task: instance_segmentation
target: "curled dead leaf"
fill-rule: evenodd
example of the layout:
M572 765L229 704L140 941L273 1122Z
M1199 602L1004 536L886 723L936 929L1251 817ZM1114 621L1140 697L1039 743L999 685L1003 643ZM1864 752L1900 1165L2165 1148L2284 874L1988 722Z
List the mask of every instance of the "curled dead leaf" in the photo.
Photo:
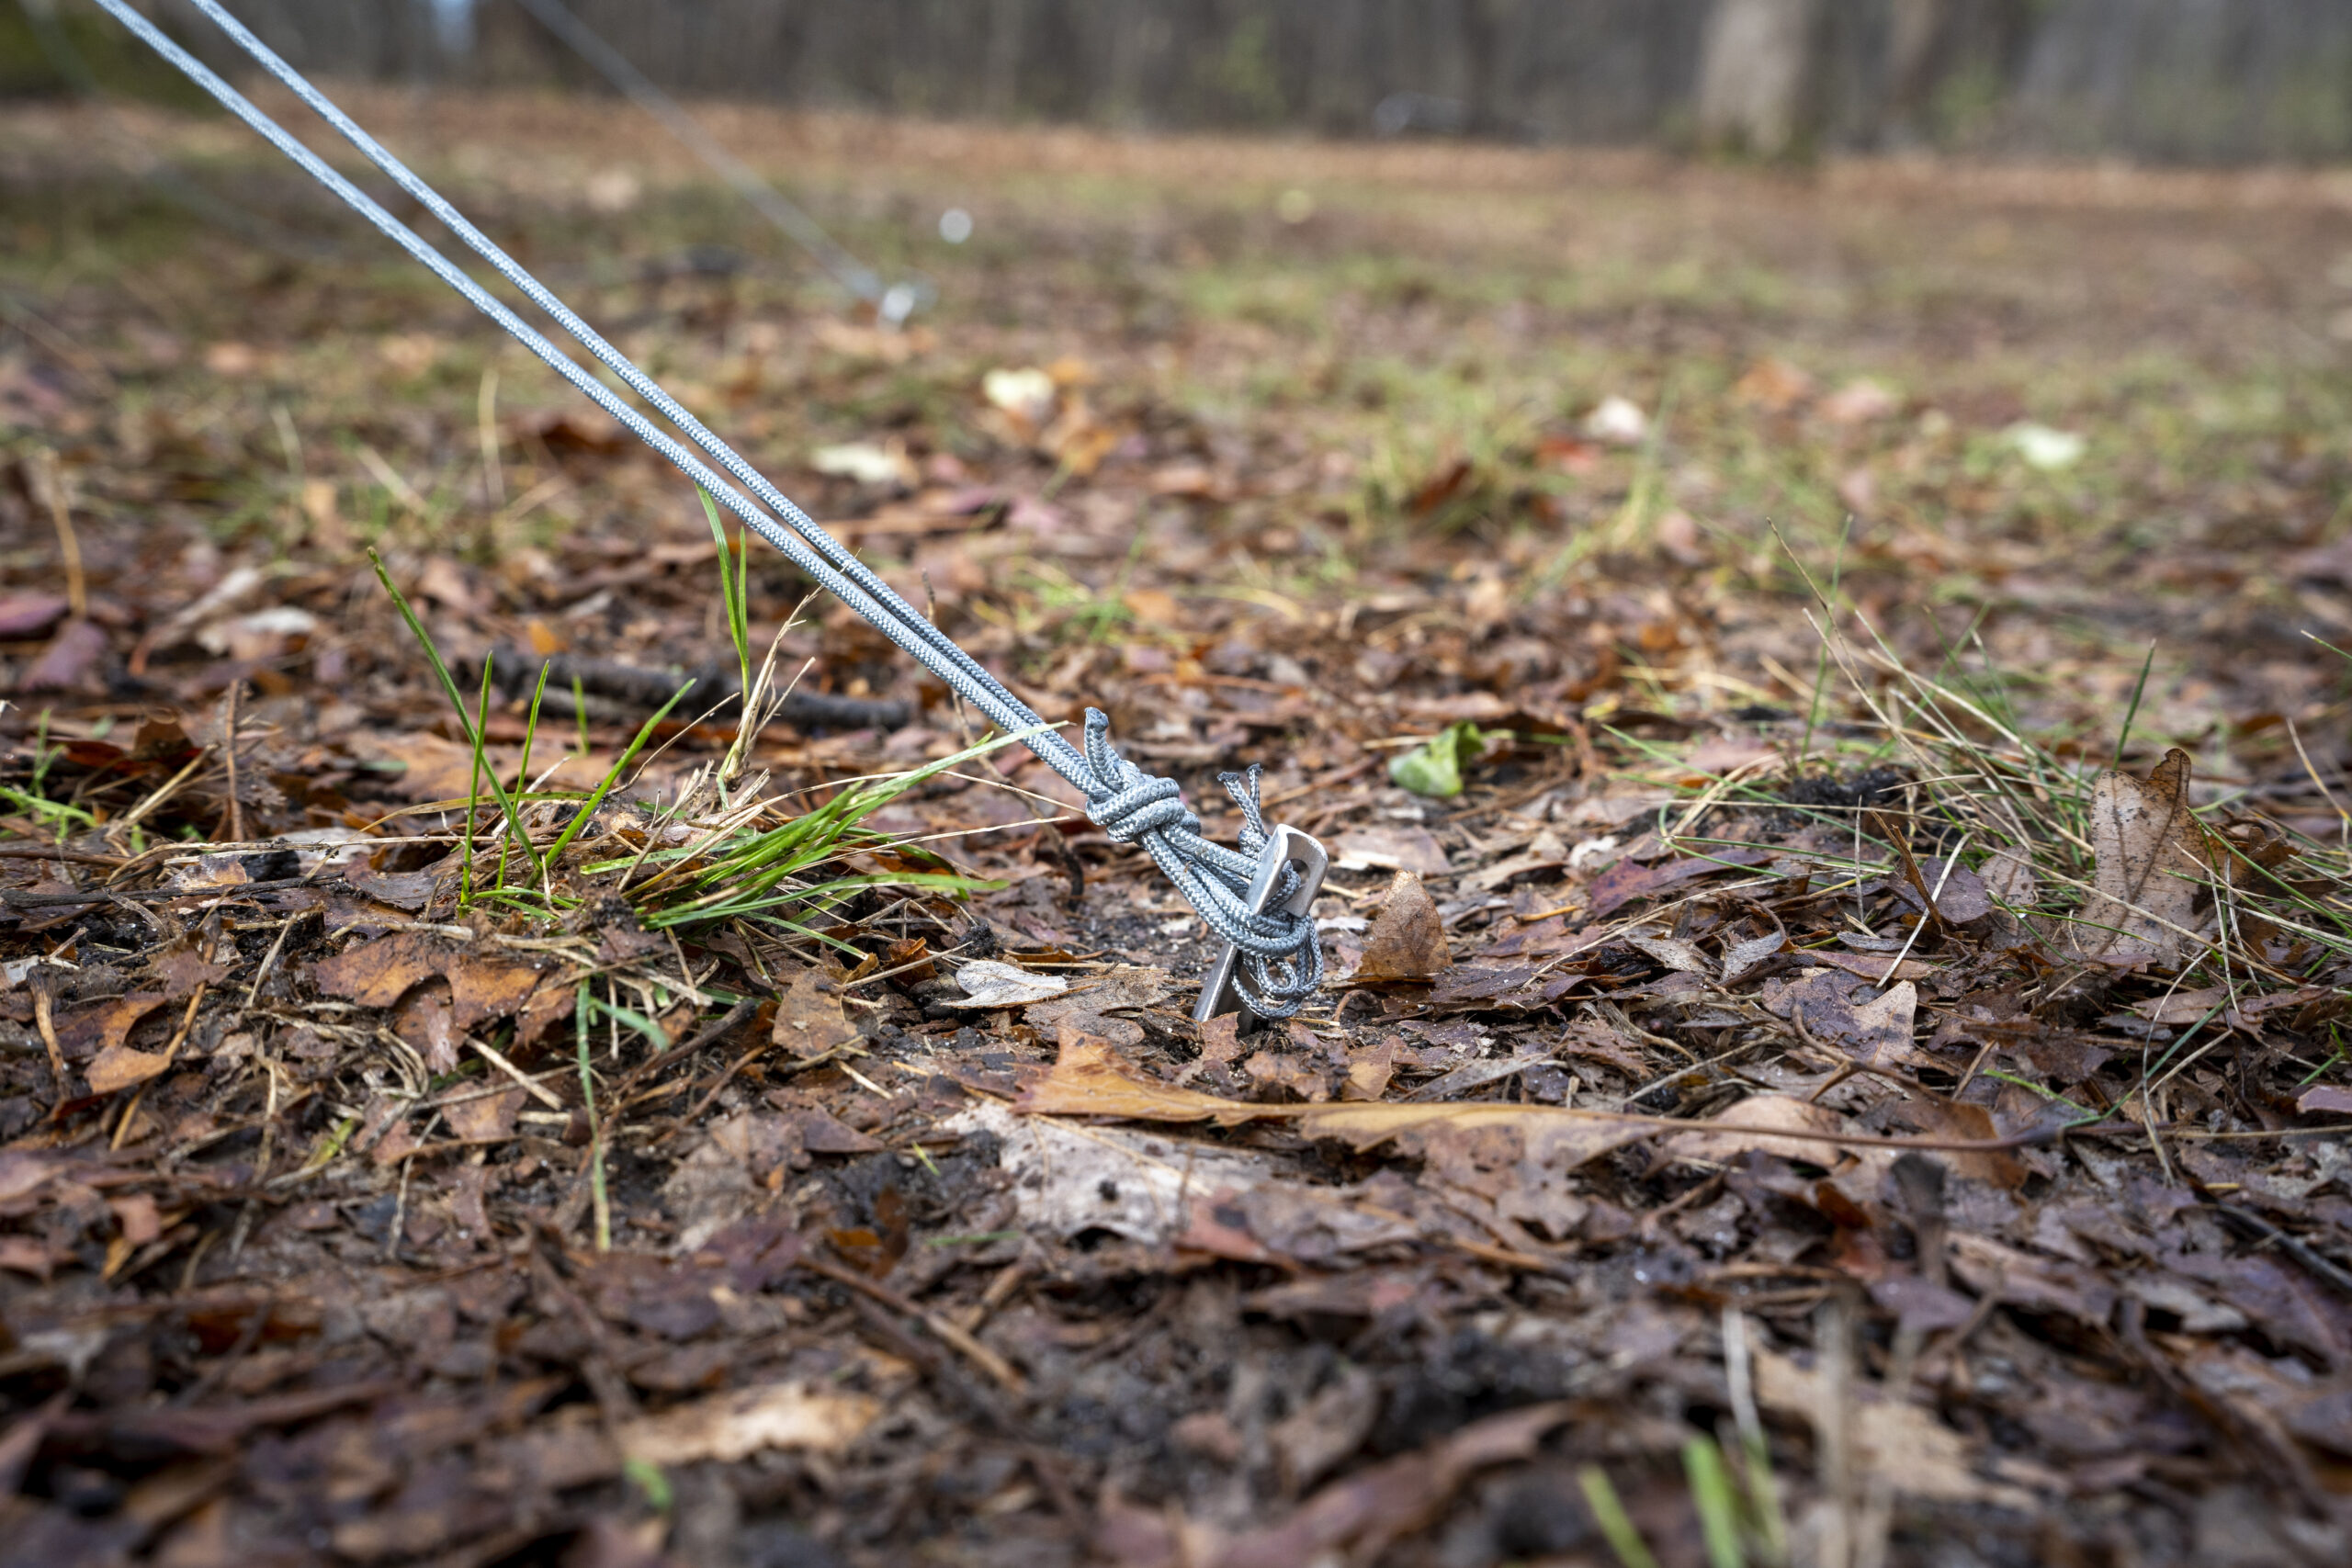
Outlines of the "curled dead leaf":
M1450 966L1452 960L1442 919L1419 874L1408 869L1396 870L1365 938L1363 958L1351 978L1357 982L1428 981Z
M2168 969L2179 964L2189 931L2196 930L2196 906L2211 877L2201 830L2190 810L2188 789L2191 762L2186 752L2174 747L2144 783L2117 769L2103 772L2093 785L2090 812L2095 887L2070 927L2075 950L2083 956L2120 966L2151 963Z

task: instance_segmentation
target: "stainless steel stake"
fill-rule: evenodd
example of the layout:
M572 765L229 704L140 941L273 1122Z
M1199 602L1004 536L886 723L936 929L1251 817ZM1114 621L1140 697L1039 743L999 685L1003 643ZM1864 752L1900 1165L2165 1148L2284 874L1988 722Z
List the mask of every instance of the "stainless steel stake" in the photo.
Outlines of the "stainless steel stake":
M1252 914L1266 912L1284 866L1295 864L1300 872L1296 886L1282 907L1286 912L1306 917L1328 869L1329 858L1324 847L1312 836L1284 823L1272 827L1261 853L1249 894L1248 908ZM1226 1012L1239 1011L1241 1032L1248 1032L1259 1021L1243 1001L1236 978L1241 953L1229 942L1206 976L1193 1015L1196 1024Z

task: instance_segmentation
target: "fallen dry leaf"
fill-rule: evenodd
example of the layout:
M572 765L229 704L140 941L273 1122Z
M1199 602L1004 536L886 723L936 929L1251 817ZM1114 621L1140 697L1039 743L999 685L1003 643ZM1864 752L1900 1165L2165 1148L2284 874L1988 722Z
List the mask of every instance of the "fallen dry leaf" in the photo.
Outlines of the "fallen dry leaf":
M621 1425L616 1434L619 1450L631 1461L670 1468L707 1461L733 1462L764 1450L786 1449L834 1453L849 1446L878 1417L882 1402L864 1394L834 1389L821 1390L799 1382L782 1382L733 1391Z
M1991 1503L2011 1507L2032 1508L2036 1500L2019 1488L1984 1479L1974 1472L1970 1441L1917 1404L1883 1399L1875 1387L1857 1387L1847 1415L1859 1469L1883 1476L1898 1495L1965 1503ZM1821 1422L1826 1414L1827 1384L1817 1370L1770 1351L1758 1351L1754 1357L1755 1395L1769 1409Z
M2189 756L2175 747L2143 783L2119 770L2103 771L2094 784L2089 813L2096 892L2086 899L2071 928L2075 949L2083 955L2120 966L2151 963L2168 969L2179 964L2187 932L2196 929L2195 907L2209 877L2200 829L2188 807Z
M171 1063L160 1053L149 1053L117 1044L106 1046L89 1065L86 1075L91 1091L96 1094L106 1094L146 1081L167 1070Z
M74 1060L123 1047L130 1033L141 1021L174 998L163 991L141 991L97 1003L58 1021L57 1029L61 1048L67 1059Z
M1928 907L1927 895L1932 895L1935 913L1950 924L1967 925L1989 914L1994 908L1985 884L1975 872L1959 862L1932 857L1916 863L1921 884L1915 886L1906 873L1894 880L1891 890L1909 907L1924 913Z
M1227 1540L1207 1558L1226 1568L1297 1568L1301 1564L1336 1559L1339 1549L1347 1548L1347 1561L1370 1562L1391 1541L1433 1517L1466 1478L1481 1469L1530 1456L1545 1434L1569 1418L1571 1406L1561 1403L1526 1406L1465 1425L1440 1442L1366 1468L1317 1492L1283 1522Z
M1587 919L1598 920L1637 898L1657 895L1699 876L1765 863L1771 857L1766 851L1732 848L1706 856L1671 860L1646 866L1629 860L1621 860L1592 881Z
M1103 1041L1065 1029L1058 1058L1051 1069L1033 1080L1012 1105L1021 1114L1091 1116L1178 1122L1213 1121L1223 1126L1264 1120L1291 1120L1306 1136L1344 1141L1362 1153L1394 1140L1413 1154L1502 1132L1517 1142L1512 1149L1498 1143L1473 1156L1490 1168L1504 1159L1526 1163L1531 1195L1549 1178L1535 1173L1566 1171L1621 1146L1676 1128L1653 1118L1578 1108L1492 1101L1270 1104L1237 1101L1137 1078L1123 1067ZM1820 1165L1835 1164L1840 1156L1833 1140L1788 1134L1843 1133L1846 1122L1834 1111L1782 1096L1762 1094L1740 1102L1711 1122L1689 1123L1666 1147L1672 1157L1725 1163L1750 1148Z
M1083 1127L1015 1113L996 1101L980 1101L942 1125L967 1137L984 1133L1001 1139L1000 1165L1008 1177L1023 1228L1066 1238L1097 1228L1150 1246L1165 1245L1186 1230L1191 1202L1227 1189L1253 1189L1272 1178L1267 1156L1114 1127Z
M1362 1152L1396 1138L1410 1147L1433 1133L1448 1137L1473 1134L1485 1127L1520 1130L1527 1156L1553 1168L1570 1168L1659 1130L1645 1119L1572 1108L1491 1101L1463 1102L1385 1102L1372 1104L1341 1103L1301 1108L1301 1130L1312 1136L1342 1139Z
M1024 1006L1056 998L1069 988L1069 982L1057 976L1035 973L997 960L974 960L966 963L956 971L956 983L967 994L962 1001L950 1000L950 1005L979 1009Z
M857 1043L860 1037L854 1027L847 1021L841 998L839 976L813 966L796 972L787 987L778 994L770 1037L778 1047L805 1060Z
M15 592L0 595L0 639L17 640L40 637L64 615L69 607L69 602L63 595L44 592Z
M1711 1126L1724 1130L1679 1134L1663 1146L1668 1158L1727 1164L1749 1150L1818 1165L1833 1164L1838 1156L1836 1145L1814 1139L1772 1135L1792 1133L1835 1134L1845 1131L1845 1119L1830 1108L1781 1095L1757 1095L1735 1104L1712 1120Z
M1736 400L1771 413L1785 412L1815 394L1815 379L1802 368L1781 357L1765 357L1751 364L1734 385L1733 393Z
M1351 1048L1349 1052L1345 1079L1340 1089L1340 1099L1360 1101L1377 1101L1382 1098L1394 1074L1396 1041L1394 1036L1387 1036L1367 1046Z
M1375 826L1351 829L1338 836L1332 844L1333 864L1345 870L1372 868L1409 871L1423 875L1442 875L1453 870L1448 856L1432 833L1421 827Z
M1722 984L1729 986L1755 972L1769 960L1788 950L1789 943L1784 933L1777 931L1731 945L1724 953Z
M1865 1066L1916 1067L1933 1064L1934 1058L1913 1043L1918 993L1910 980L1900 981L1880 997L1859 1002L1851 999L1858 983L1844 971L1824 969L1786 983L1768 980L1759 998L1767 1010L1799 1023L1813 1039L1839 1050Z
M1080 1014L1102 1015L1153 1007L1178 988L1176 980L1167 970L1148 965L1115 965L1104 970L1075 975L1067 990L1027 1006L1026 1021L1043 1030L1054 1028L1065 1018Z
M2039 897L2039 882L2029 853L2018 849L2005 847L1992 850L1979 873L1979 878L1989 898L2002 904L2021 908L2031 904Z
M1225 1125L1283 1114L1298 1108L1246 1104L1188 1089L1142 1081L1123 1070L1105 1041L1069 1030L1062 1032L1058 1056L1049 1071L1028 1085L1013 1103L1018 1111L1032 1115L1082 1115L1184 1122L1213 1119Z
M2195 1023L2220 1006L2229 996L2228 988L2217 986L2184 990L2174 990L2132 1004L2130 1010L2132 1013L2157 1022L2171 1024Z
M487 800L487 787L476 784L472 747L426 732L370 736L359 750L370 761L398 762L402 770L387 786L402 797L413 801L463 801L479 793ZM484 765L507 781L520 762L520 748L492 746L485 748Z
M1845 383L1819 401L1815 412L1826 421L1837 425L1857 425L1887 417L1900 410L1900 400L1883 385L1866 378L1858 378Z
M487 1142L513 1136L516 1118L526 1099L526 1090L517 1087L501 1093L454 1102L444 1107L444 1115L458 1138L472 1142Z
M313 981L322 992L373 1008L390 1008L419 983L437 976L449 980L452 1025L461 1031L487 1018L505 1015L518 1009L539 981L539 971L517 961L476 955L429 931L401 931L364 942L312 965Z
M1356 982L1421 981L1432 979L1450 965L1452 957L1439 913L1419 874L1408 869L1396 870L1364 940L1363 957L1351 979Z
M18 678L18 689L25 692L64 691L79 683L107 650L107 636L98 626L85 619L68 620L58 631L46 649Z
M1711 978L1715 967L1698 948L1690 942L1668 937L1637 934L1625 937L1626 943L1647 954L1669 969Z
M1530 1012L1547 1008L1589 981L1587 974L1546 964L1527 964L1501 965L1462 963L1444 971L1427 998L1427 1007L1433 1012L1480 1010Z
M1894 953L1845 953L1835 950L1815 950L1804 953L1804 963L1842 970L1849 975L1874 982L1883 983L1891 977L1906 982L1926 978L1937 972L1938 965L1918 959L1904 958L1899 961Z

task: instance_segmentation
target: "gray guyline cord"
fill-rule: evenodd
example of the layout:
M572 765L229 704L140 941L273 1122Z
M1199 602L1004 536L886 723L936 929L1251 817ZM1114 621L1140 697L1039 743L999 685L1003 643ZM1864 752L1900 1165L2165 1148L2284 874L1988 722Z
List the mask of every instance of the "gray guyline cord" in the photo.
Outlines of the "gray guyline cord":
M1296 830L1267 831L1258 803L1259 767L1219 776L1243 815L1239 853L1204 838L1172 779L1148 775L1110 746L1107 715L1087 708L1081 750L1071 745L726 445L214 0L187 0L626 384L784 520L781 526L683 446L637 411L123 0L94 0L97 5L673 466L1007 733L1022 735L1033 752L1088 798L1087 817L1115 842L1138 842L1239 961L1232 980L1249 1011L1271 1020L1295 1016L1320 987L1322 958L1301 874L1294 863L1267 863Z
M526 11L565 43L637 106L654 118L780 231L808 252L834 280L856 298L872 305L886 322L896 327L926 301L927 286L904 282L886 287L876 271L861 263L802 210L734 155L619 51L592 29L559 0L516 0Z

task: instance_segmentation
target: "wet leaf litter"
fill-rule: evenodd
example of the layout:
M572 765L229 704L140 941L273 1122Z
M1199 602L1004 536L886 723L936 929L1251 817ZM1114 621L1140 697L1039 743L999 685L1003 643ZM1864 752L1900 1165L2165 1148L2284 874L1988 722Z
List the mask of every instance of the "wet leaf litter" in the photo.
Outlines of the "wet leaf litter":
M173 372L96 296L63 302L72 328L165 389L143 458L81 383L8 360L10 408L40 411L70 479L90 579L85 619L28 571L11 672L0 1279L10 1534L45 1560L746 1560L1184 1562L1613 1561L1609 1499L1660 1562L1703 1562L1711 1462L1750 1562L1883 1533L1890 1561L2137 1552L2143 1561L2335 1561L2345 1426L2344 992L2341 725L2307 688L2234 687L2227 747L2161 712L2115 740L2131 682L2083 728L2045 693L2022 715L1951 676L1938 639L1854 598L1809 642L1804 590L1711 578L1714 536L1665 527L1521 598L1478 569L1502 547L1461 520L1595 502L1594 530L1629 505L1657 423L1575 418L1503 458L1428 454L1354 584L1226 582L1211 546L1320 523L1315 446L1257 445L1159 393L1112 337L1060 357L971 321L899 355L850 336L791 376L887 400L889 376L920 375L950 410L804 443L824 514L902 547L910 588L1062 712L1091 698L1204 803L1216 768L1277 759L1266 795L1334 846L1325 1005L1279 1030L1192 1025L1200 933L1143 862L1094 836L1015 750L962 761L876 805L821 858L747 893L779 839L850 791L967 748L953 705L729 540L589 423L492 407L504 494L579 509L565 531L483 550L403 512L387 560L453 672L463 716L327 520L409 504L357 457L315 507L291 483L265 397L246 447L208 448L194 391L257 374L267 316L189 325L211 343ZM718 791L738 719L693 697L654 724L621 788L586 798L688 677L741 684L714 589L722 549L754 571L755 641L797 692ZM1883 430L1892 475L1920 419L1761 362L1720 405L1860 463L1852 432ZM147 476L164 462L220 486L264 471L294 570ZM669 281L647 285L660 318L810 328L798 313ZM473 373L420 397L425 436L478 450L482 384ZM432 513L430 444L386 418L362 435ZM151 581L121 520L151 504L189 525ZM457 346L356 344L369 383ZM1136 555L1109 503L1163 510L1153 549ZM1871 570L1925 573L1928 541L1898 535ZM334 449L306 407L289 414L319 475ZM1939 390L1996 441L2016 422ZM1994 637L2035 617L1992 590Z

